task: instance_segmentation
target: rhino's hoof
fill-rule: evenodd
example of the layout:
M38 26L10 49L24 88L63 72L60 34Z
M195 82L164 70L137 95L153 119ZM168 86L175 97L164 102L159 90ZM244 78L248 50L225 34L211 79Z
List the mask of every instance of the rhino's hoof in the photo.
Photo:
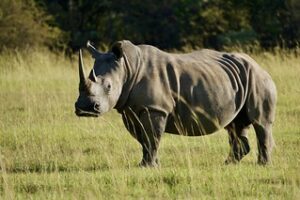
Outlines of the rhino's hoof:
M232 164L238 164L239 162L239 161L232 157L228 157L225 161L226 166L227 165Z
M258 165L265 166L271 163L267 160L265 159L258 159L258 163L257 161Z
M159 165L159 164L158 160L150 162L147 162L143 160L143 161L140 162L138 166L141 167L158 167Z

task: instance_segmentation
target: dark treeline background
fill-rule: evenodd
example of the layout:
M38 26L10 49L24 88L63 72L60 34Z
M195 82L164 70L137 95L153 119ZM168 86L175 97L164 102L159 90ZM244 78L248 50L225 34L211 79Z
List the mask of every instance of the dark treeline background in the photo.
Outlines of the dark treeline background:
M76 50L85 45L86 41L90 40L99 47L104 49L116 40L127 39L137 43L145 43L154 45L164 49L176 49L205 47L219 49L226 47L235 46L259 45L260 47L269 49L275 47L291 48L299 47L300 35L300 0L178 0L57 0L0 0L0 48L21 48L38 45L45 45L52 49Z

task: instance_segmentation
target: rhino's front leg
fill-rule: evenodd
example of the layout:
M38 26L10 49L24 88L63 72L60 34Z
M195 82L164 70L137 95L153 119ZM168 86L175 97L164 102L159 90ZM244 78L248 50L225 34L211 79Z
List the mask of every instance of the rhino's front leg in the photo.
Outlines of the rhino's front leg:
M164 114L156 111L152 111L146 110L140 114L139 119L141 124L140 125L141 127L139 132L137 135L137 139L142 146L143 152L143 157L140 166L147 167L153 167L158 165L157 151L158 149L162 133L165 131L166 122L166 118Z

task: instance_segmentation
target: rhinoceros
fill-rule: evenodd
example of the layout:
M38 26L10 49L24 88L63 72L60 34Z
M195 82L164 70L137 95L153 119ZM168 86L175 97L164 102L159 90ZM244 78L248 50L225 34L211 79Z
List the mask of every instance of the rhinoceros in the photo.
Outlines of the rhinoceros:
M101 53L88 42L87 48L95 60L94 65L88 77L86 78L81 49L79 53L79 96L75 104L75 113L79 116L89 116L96 117L114 108L121 114L125 126L134 138L141 144L143 156L140 166L158 166L157 152L162 134L167 133L189 136L200 136L213 133L223 128L227 130L229 137L230 151L225 163L238 163L250 150L247 134L248 126L253 125L256 135L258 146L258 164L266 164L270 162L271 151L274 143L272 132L272 126L275 117L276 95L276 87L269 74L264 70L248 55L241 53L229 53L205 49L184 54L168 53L149 45L135 45L127 40L115 42L108 53Z

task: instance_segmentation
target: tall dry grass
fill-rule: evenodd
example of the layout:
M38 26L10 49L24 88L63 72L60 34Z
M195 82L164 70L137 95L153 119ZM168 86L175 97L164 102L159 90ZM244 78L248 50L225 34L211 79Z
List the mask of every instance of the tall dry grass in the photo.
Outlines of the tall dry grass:
M278 103L276 121L274 125L274 136L277 145L273 153L273 162L270 166L262 167L255 164L257 155L255 134L251 128L249 135L250 139L251 151L239 164L227 166L223 163L229 151L227 135L224 130L209 136L191 138L182 136L164 135L160 147L159 153L161 161L161 167L154 169L141 169L136 166L141 157L141 148L125 129L118 114L113 111L97 119L79 119L74 114L74 103L77 97L78 76L77 71L77 59L71 60L44 50L29 50L25 52L8 52L0 54L0 162L1 166L0 195L3 199L160 199L300 199L300 156L299 152L300 138L300 91L299 87L300 59L296 54L280 51L272 53L256 53L252 55L262 67L270 73L276 83L278 91ZM87 65L91 66L92 60L86 56Z

